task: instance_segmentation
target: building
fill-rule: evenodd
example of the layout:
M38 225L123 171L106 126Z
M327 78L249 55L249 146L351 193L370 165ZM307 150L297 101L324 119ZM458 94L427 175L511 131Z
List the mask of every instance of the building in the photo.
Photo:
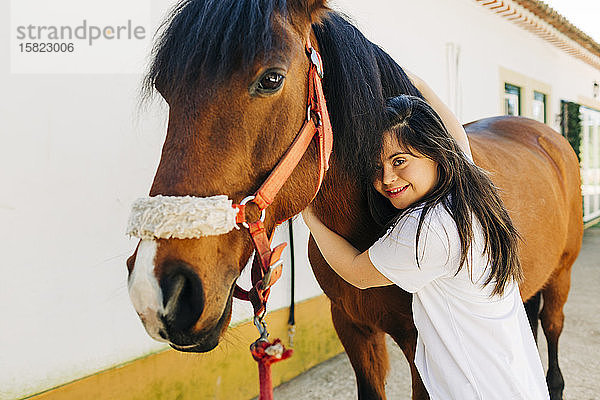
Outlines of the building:
M572 144L576 145L581 161L584 201L584 220L589 226L600 218L600 156L598 119L600 115L600 45L540 0L490 0L402 2L383 1L375 9L371 4L354 1L340 2L373 41L381 45L402 65L423 77L430 84L465 123L491 115L519 115L542 121L567 136ZM572 122L570 132L568 118L570 113ZM424 17L411 19L415 14Z
M0 398L14 399L37 394L34 399L94 398L99 399L168 398L204 395L211 398L250 398L257 389L255 366L246 348L256 334L247 321L251 314L248 306L236 304L230 339L209 355L192 356L175 353L152 341L143 329L127 297L125 260L136 243L123 235L130 205L136 197L147 193L158 161L166 123L166 107L158 105L145 113L136 109L139 74L14 74L2 63L0 82L5 94L0 101L3 143L11 146L0 146L0 173L9 188L0 194L0 242L4 245L0 301L5 322L0 330ZM566 135L579 152L582 168L585 221L593 224L600 216L600 46L539 0L428 0L400 2L396 0L340 0L333 3L334 8L345 11L370 39L388 51L399 63L424 78L454 110L462 122L503 114L523 115L543 122ZM281 382L342 350L331 327L327 304L306 262L307 233L299 220L294 222L295 241L297 320L295 340L297 356L275 367L275 382ZM288 267L272 293L270 305L274 311L269 318L274 334L286 339L290 276ZM173 0L154 0L151 18L154 31ZM288 230L281 229L276 239L287 240ZM0 46L9 47L10 37L1 36ZM286 266L290 264L290 252L286 252Z

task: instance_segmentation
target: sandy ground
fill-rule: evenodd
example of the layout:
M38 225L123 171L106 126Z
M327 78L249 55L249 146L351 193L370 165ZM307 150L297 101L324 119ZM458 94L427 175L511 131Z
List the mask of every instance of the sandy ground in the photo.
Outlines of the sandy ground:
M580 255L573 268L571 292L565 308L565 324L559 345L559 359L565 382L565 400L596 400L600 398L600 228L591 228L586 231ZM341 354L315 367L294 379L277 387L274 392L274 397L279 400L288 399L300 400L315 399L356 399L356 385L353 371L346 355ZM408 364L398 347L388 337L388 350L390 354L391 371L388 376L386 390L388 399L410 400L410 382ZM547 365L546 346L545 339L540 327L538 340L541 356L545 369Z

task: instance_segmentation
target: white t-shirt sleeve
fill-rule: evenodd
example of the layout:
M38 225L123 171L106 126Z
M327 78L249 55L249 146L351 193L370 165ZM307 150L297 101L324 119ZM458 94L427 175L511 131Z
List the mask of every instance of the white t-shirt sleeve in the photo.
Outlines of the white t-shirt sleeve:
M432 209L423 223L419 240L419 266L417 266L416 255L416 235L418 224L418 218L412 215L407 216L369 248L368 253L370 259L375 268L391 281L408 292L415 293L432 281L449 273L449 263L450 259L448 245L448 238L440 221L430 218Z

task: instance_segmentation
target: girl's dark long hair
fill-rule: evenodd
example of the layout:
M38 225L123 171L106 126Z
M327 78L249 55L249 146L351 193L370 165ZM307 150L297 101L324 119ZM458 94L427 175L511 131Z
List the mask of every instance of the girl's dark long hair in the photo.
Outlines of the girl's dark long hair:
M368 191L369 206L372 216L383 227L388 228L397 224L404 216L417 208L422 208L418 223L416 240L418 245L423 222L428 212L435 206L441 203L455 221L461 244L461 257L457 274L464 265L474 237L472 216L475 216L481 225L484 239L484 252L489 258L490 273L484 286L495 280L495 286L491 295L502 294L507 283L522 280L522 272L518 256L519 235L506 210L496 188L485 171L468 160L456 142L448 132L438 114L423 100L417 97L408 95L402 95L386 100L387 132L393 133L402 147L416 156L424 156L437 162L438 181L432 190L420 201L398 212L387 199L377 192L372 186Z

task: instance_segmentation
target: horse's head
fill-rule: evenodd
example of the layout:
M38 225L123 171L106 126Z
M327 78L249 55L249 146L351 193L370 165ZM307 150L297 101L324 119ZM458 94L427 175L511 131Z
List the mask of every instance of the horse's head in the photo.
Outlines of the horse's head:
M167 135L150 195L205 197L224 194L237 203L257 190L289 147L306 119L309 63L305 48L311 24L327 11L325 0L220 0L188 0L176 8L155 48L154 57L146 83L150 90L156 89L170 106ZM247 230L241 229L221 235L189 239L142 240L127 263L129 271L129 290L132 301L149 334L179 350L203 352L215 347L230 321L233 285L252 253L253 247ZM267 211L265 225L272 232L276 223L301 211L310 201L319 183L319 153L314 140ZM250 222L259 218L259 209L250 202L245 212Z

